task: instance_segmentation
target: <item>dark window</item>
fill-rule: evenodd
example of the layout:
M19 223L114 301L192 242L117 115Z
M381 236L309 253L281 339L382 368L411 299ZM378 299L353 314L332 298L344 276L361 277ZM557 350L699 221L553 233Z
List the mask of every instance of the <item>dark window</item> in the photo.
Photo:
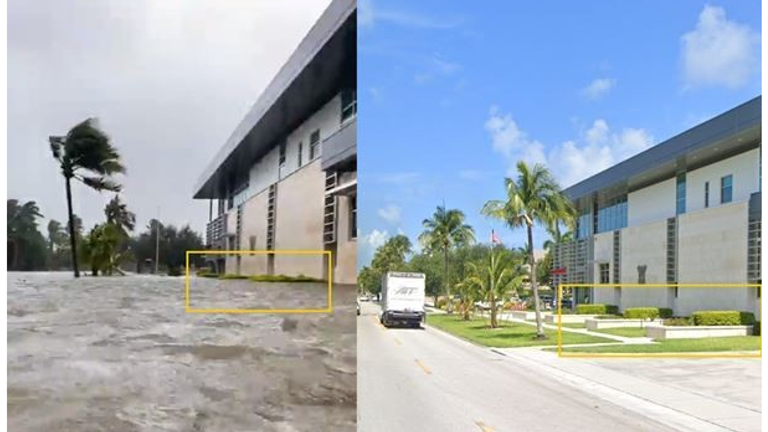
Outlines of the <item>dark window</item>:
M686 177L685 173L677 174L676 189L676 215L684 214L686 210Z
M282 142L279 147L279 168L282 168L281 169L285 167L286 157L286 143Z
M298 167L301 167L303 162L303 142L301 142L299 143L298 152Z
M705 182L704 206L706 208L710 207L709 206L709 182Z
M356 216L357 212L356 199L356 195L354 195L349 197L350 219L349 223L350 227L350 239L357 239L357 229Z
M603 202L599 206L597 213L597 220L596 233L618 230L627 227L628 214L627 199L626 194Z
M730 203L732 200L732 175L728 175L721 178L721 204Z
M341 93L341 120L343 123L346 119L350 118L356 114L356 89L344 89Z
M610 267L608 263L601 263L600 266L600 283L605 284L610 283L610 273L609 269Z
M320 134L320 130L316 130L311 134L310 139L310 160L312 160L319 155Z

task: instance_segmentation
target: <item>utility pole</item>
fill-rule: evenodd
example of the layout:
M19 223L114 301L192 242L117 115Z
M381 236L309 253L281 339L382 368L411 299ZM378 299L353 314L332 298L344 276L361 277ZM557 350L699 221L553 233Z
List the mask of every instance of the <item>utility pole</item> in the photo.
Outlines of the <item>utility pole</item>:
M156 243L155 266L155 274L158 274L159 266L159 255L160 233L160 219L159 221L160 213L160 206L158 206L158 218L156 222Z

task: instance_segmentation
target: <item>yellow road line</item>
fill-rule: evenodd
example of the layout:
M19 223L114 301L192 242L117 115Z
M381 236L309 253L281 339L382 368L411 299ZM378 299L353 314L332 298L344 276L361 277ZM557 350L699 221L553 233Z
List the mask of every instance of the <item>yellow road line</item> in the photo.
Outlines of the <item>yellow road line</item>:
M432 373L430 369L423 364L420 360L416 359L415 361L420 368L425 372L425 374L429 375Z
M485 425L482 421L475 421L475 424L479 427L481 431L486 432L494 432L494 429L489 426Z
M394 337L394 341L398 344L396 345L400 345L402 344L400 340L396 337Z

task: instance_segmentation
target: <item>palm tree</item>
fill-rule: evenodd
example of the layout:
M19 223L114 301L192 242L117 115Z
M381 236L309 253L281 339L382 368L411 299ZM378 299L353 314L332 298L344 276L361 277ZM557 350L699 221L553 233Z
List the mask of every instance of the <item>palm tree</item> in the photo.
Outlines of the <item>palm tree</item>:
M128 231L132 231L135 226L135 214L127 209L127 205L121 202L118 195L115 195L113 199L109 202L105 208L105 214L107 221L107 223L116 225L123 233L127 234Z
M118 192L122 187L113 180L111 176L118 173L125 173L125 168L122 164L117 150L111 145L109 137L98 127L95 119L89 118L73 127L65 136L49 136L50 147L54 158L59 164L65 180L69 222L69 232L71 247L73 269L75 277L79 277L76 243L75 227L72 203L71 180L75 179L98 191L106 190Z
M533 228L536 222L549 226L561 222L572 227L575 216L575 211L571 202L562 192L559 186L547 168L536 163L531 169L525 162L521 161L517 165L518 175L517 179L505 178L505 184L506 196L504 200L490 200L481 208L484 215L503 221L511 229L522 227L527 229L528 242L527 247L530 269L530 281L533 293L537 327L537 338L545 338L541 318L541 310L537 284L534 251Z
M448 313L452 312L450 285L448 274L448 256L450 251L456 246L470 245L474 242L475 236L472 227L464 223L465 218L464 213L456 209L446 210L444 206L438 206L433 216L429 219L425 219L422 223L425 230L419 237L419 241L428 253L433 253L440 250L443 254L444 262L444 274L445 292L447 297Z
M48 239L48 243L49 251L52 253L61 246L62 241L66 236L65 232L62 227L60 222L55 220L51 219L47 226Z
M506 266L502 257L498 256L491 251L488 257L488 262L481 267L473 263L469 263L471 277L470 275L465 282L466 285L474 286L479 296L490 305L490 324L491 328L498 328L498 311L497 302L504 299L509 295L510 291L518 289L524 278L524 272L522 269L521 262L514 263L511 267Z

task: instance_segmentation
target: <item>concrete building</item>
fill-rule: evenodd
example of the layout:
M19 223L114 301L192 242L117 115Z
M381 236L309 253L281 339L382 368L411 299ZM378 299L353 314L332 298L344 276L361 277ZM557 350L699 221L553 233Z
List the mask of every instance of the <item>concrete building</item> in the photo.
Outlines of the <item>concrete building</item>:
M553 257L553 268L565 269L565 275L553 276L554 283L697 284L728 284L761 283L761 96L743 104L566 189L565 193L572 199L579 212L574 242L558 247ZM672 308L677 316L687 316L698 310L738 310L759 313L760 290L756 288L692 288L677 287L651 288L623 287L599 288L591 287L577 290L575 301L618 305L621 311L627 307L652 306Z
M333 282L352 284L356 282L356 111L356 2L352 0L333 0L206 169L195 188L194 198L211 200L206 242L208 248L222 250L319 250L332 251ZM328 280L328 265L323 255L303 256L276 254L252 255L233 254L225 256L210 256L216 271L239 274L269 274L304 275Z

